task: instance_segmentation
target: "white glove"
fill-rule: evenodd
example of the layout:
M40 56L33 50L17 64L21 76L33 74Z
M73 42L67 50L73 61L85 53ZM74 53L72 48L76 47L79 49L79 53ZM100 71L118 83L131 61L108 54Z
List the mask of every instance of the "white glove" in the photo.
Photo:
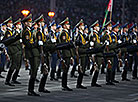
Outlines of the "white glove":
M109 63L111 64L111 61L109 59L108 62Z
M5 45L2 43L0 43L0 47L3 48L5 48Z
M44 44L43 43L42 41L38 41L38 45L40 46Z
M118 42L119 44L123 42L119 39Z
M22 43L22 39L20 39L20 43Z
M107 41L105 41L106 45L109 45L109 41L105 40Z
M138 42L135 40L133 40L134 45L136 43Z
M51 40L54 44L56 41L55 39L51 39Z
M90 44L90 46L94 46L94 42L91 41Z

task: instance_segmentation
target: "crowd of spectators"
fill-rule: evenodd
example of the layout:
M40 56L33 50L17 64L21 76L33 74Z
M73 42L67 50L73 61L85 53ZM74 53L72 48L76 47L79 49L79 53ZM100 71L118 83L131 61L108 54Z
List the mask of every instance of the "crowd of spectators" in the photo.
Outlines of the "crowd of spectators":
M89 25L93 23L94 21L99 20L101 24L102 23L105 15L105 11L108 4L109 0L69 0L56 0L56 5L55 14L56 14L54 18L58 23L66 17L68 16L71 20L71 24L74 25L82 18L84 19L85 23ZM15 19L17 19L24 16L21 14L21 10L26 9L30 10L30 11L33 15L33 17L34 19L40 15L40 14L44 14L44 16L47 22L49 21L48 13L50 10L50 1L52 0L0 0L0 22L1 22L10 16L11 16ZM138 7L137 8L138 0L125 0L125 18L124 16L125 21L131 21L136 20ZM124 0L114 0L113 11L112 19L114 22L119 21L121 21L122 17L122 1Z

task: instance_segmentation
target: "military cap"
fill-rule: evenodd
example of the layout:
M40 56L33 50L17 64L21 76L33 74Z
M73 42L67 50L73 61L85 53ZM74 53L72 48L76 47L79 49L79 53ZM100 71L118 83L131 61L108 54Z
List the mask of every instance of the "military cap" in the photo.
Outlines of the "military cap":
M22 19L22 22L32 22L32 14L31 14L26 17Z
M86 24L84 27L84 30L88 28L88 26Z
M56 23L54 19L50 24L49 27L54 26L56 26Z
M105 25L104 27L111 26L112 28L112 24L111 21L108 21Z
M32 26L36 25L37 23L34 21L32 24Z
M136 23L132 25L129 29L130 32L132 29L137 27L137 24Z
M42 15L35 20L33 21L37 23L40 22L44 22L44 16Z
M80 27L78 26L84 25L83 19L81 19L76 25L75 27Z
M21 18L18 19L18 20L13 23L15 25L21 24Z
M62 21L59 25L64 25L69 24L69 18L67 17L66 19Z
M120 28L128 28L129 24L127 23L125 24Z
M3 24L13 23L12 22L12 17L10 17L4 21Z
M112 30L113 29L119 26L119 22L116 23L116 24L112 26Z
M43 28L46 28L47 26L47 24L45 24Z
M98 20L94 22L90 27L91 28L96 27L94 26L99 26L99 21Z
M62 27L61 25L57 25L56 29L57 28L58 29Z

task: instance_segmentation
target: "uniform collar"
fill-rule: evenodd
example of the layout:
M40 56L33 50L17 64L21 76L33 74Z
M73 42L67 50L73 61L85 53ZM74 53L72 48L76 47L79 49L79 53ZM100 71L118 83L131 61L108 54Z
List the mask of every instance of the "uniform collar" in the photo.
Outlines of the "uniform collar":
M117 32L113 31L113 33L117 35Z
M63 30L69 33L67 29L65 29Z
M8 27L6 28L11 31L12 31L12 28Z
M96 30L92 31L98 34L98 32Z
M29 27L26 28L29 30L31 30L31 28Z

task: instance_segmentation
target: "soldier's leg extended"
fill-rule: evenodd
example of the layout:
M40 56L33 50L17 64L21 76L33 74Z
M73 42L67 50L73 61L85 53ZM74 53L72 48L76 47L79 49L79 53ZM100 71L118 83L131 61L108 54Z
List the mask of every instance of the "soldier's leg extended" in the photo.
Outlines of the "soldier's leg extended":
M77 81L77 88L80 88L85 89L87 88L82 85L83 77L86 65L85 61L86 59L86 57L84 56L80 58L81 62L80 66L81 64L81 69L79 70L78 68L79 72L78 70L79 74Z
M22 57L21 52L18 52L17 56L17 60L18 59L16 63L17 63L17 67L13 75L12 80L15 84L21 84L21 83L16 81L18 75L21 67Z
M11 65L7 75L5 84L7 85L11 85L12 86L10 83L11 77L14 71L17 67L17 63L16 63L18 59L17 58L17 54L14 54L10 56L11 60Z

